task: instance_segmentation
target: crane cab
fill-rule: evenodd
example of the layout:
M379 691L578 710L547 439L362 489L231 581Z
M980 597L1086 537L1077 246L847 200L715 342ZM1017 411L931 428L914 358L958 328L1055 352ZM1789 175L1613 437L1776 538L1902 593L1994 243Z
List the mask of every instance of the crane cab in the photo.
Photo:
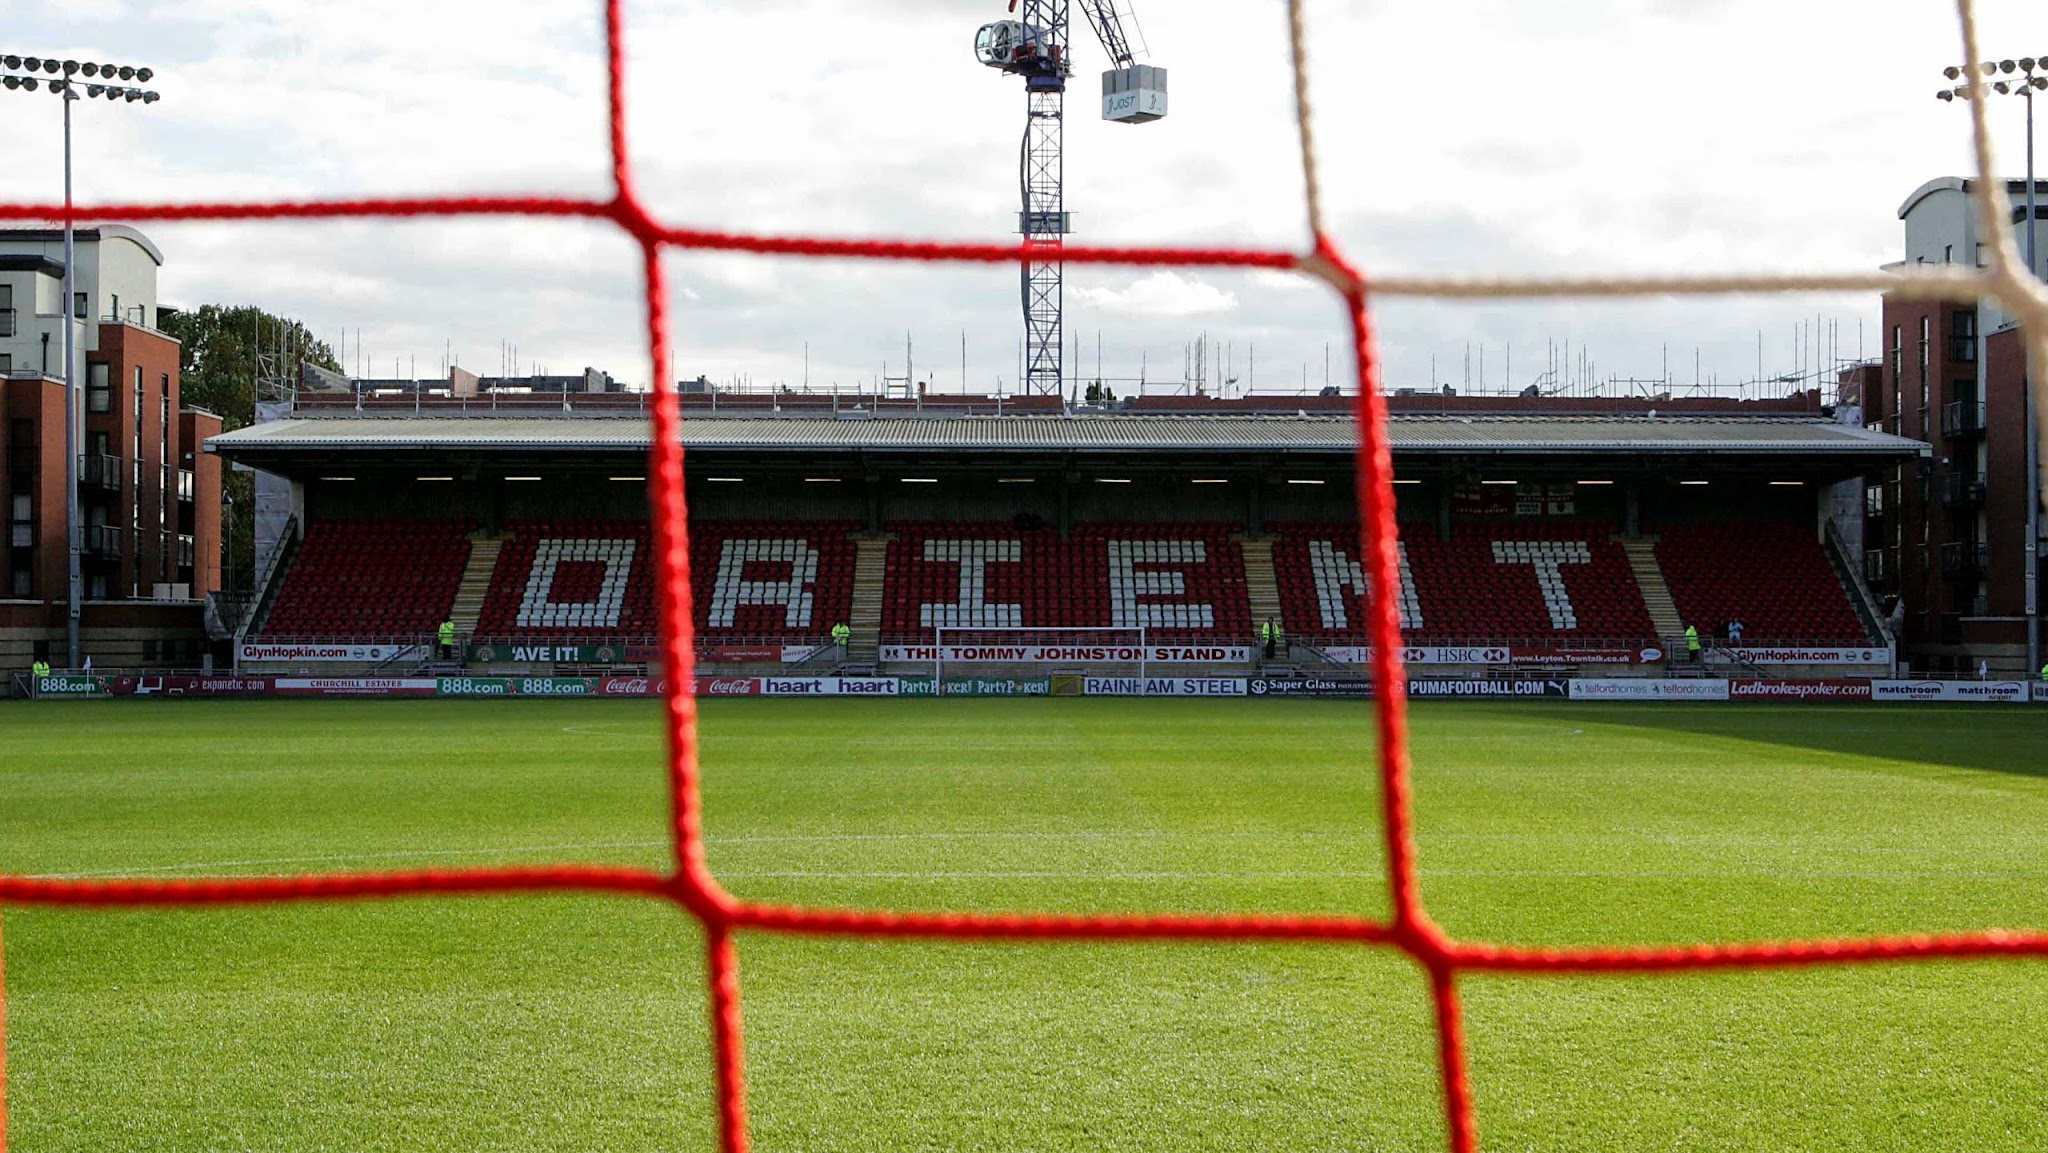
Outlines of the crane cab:
M1035 73L1056 69L1058 52L1043 30L1014 20L1005 20L986 24L978 30L975 41L975 55L986 66L1012 72Z
M1167 68L1136 64L1102 73L1103 118L1110 121L1135 124L1158 120L1167 115Z

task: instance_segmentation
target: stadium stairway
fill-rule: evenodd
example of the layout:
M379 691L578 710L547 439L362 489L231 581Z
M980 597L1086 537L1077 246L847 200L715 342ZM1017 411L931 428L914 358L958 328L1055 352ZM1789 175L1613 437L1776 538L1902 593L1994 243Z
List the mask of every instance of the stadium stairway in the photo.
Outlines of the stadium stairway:
M1620 544L1627 558L1646 609L1667 654L1682 651L1684 626L1655 555L1656 536L1643 536L1631 539L1618 534L1612 538Z
M880 629L884 597L889 536L885 534L863 534L855 537L855 570L848 624L851 632L846 662L850 667L872 669L878 665Z
M1260 624L1269 619L1278 621L1285 630L1292 623L1285 620L1273 560L1273 540L1268 537L1238 537L1237 541L1241 552L1251 619L1255 633Z
M471 536L471 548L449 616L459 636L473 636L489 593L494 572L506 538L478 533Z

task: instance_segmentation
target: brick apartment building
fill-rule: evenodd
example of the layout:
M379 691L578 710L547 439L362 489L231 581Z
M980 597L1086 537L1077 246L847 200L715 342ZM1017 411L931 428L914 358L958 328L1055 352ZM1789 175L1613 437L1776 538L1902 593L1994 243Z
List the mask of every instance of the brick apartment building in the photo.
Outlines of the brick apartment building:
M65 312L71 316L86 407L79 467L83 650L100 668L197 664L204 649L203 601L220 579L220 465L198 447L221 428L218 416L179 407L179 343L158 330L157 275L164 256L148 238L132 228L109 225L75 231L75 295L67 310L63 301L63 233L59 230L0 230L0 476L7 507L4 567L0 567L0 671L15 671L39 656L64 664L68 589L64 353Z
M2022 672L2030 617L2026 540L2029 487L2024 413L2027 373L2019 326L1993 299L1969 304L1887 298L1883 302L1883 358L1874 385L1861 389L1868 427L1931 443L1931 458L1886 472L1866 492L1865 573L1875 593L1904 604L1901 648L1916 667L1930 670ZM1969 180L1942 177L1917 188L1899 210L1905 241L1904 260L1895 265L1984 262L1983 244ZM2006 182L2024 252L2025 180ZM2037 210L2048 218L2048 181L2036 181ZM2042 225L2039 240L2048 248L2048 225Z

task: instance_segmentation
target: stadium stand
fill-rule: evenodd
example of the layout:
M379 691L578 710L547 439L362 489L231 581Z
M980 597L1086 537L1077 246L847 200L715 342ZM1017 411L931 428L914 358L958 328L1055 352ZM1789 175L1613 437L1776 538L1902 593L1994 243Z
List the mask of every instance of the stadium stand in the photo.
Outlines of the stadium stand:
M1729 620L1743 621L1745 643L1762 640L1824 642L1861 646L1870 642L1842 583L1833 570L1811 524L1721 523L1669 523L1657 527L1656 556L1681 616L1705 635L1722 635Z
M991 522L898 522L889 525L888 582L883 606L882 633L893 638L929 637L935 628L1143 628L1160 643L1250 638L1252 630L1242 554L1232 536L1239 526L1216 522L1186 523L1095 522L1078 524L1064 543L1051 528Z
M650 525L645 521L551 520L512 523L478 622L477 635L492 637L648 637L657 632ZM692 587L698 633L709 639L747 638L761 640L816 639L849 614L855 551L849 522L705 521L691 525Z
M1451 538L1443 541L1430 525L1402 525L1400 546L1405 583L1401 593L1401 621L1410 643L1459 643L1503 639L1626 640L1654 637L1655 631L1622 549L1610 539L1616 526L1582 522L1548 522L1529 525L1466 524L1454 526ZM1354 637L1364 632L1368 599L1359 565L1356 525L1341 523L1288 523L1269 526L1275 534L1274 561L1285 621L1292 634L1309 640Z
M470 548L467 535L473 524L466 520L317 519L309 522L292 566L285 575L263 630L265 637L364 639L431 634L450 610Z

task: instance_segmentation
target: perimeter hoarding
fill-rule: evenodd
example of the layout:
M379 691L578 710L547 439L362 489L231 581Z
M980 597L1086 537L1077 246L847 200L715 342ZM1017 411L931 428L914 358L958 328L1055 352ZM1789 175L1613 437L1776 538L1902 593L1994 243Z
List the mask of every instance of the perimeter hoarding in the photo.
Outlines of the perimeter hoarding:
M1084 665L1153 663L1158 664L1245 664L1254 659L1252 646L1133 644L1074 645L1019 643L1005 644L887 645L880 647L880 659L887 663L912 663L952 665L977 664L1047 664Z
M1729 700L1810 701L1850 701L1867 702L1872 699L1872 682L1866 679L1831 678L1815 680L1767 679L1733 680L1729 681Z
M1245 696L1248 691L1247 678L1239 677L1085 677L1082 692L1089 696L1201 697Z
M1569 681L1560 678L1500 679L1412 678L1406 682L1407 696L1417 699L1562 699L1567 697ZM1267 697L1371 698L1374 686L1368 680L1348 678L1293 677L1289 678L1252 678L1246 683L1249 695Z
M387 678L365 677L343 678L290 678L280 677L271 679L272 693L282 696L435 696L438 689L437 678Z
M961 677L945 679L942 687L944 696L993 697L1032 696L1052 695L1052 677L1024 678L991 678ZM906 696L935 696L935 683L931 677L918 678L899 678L899 694Z
M1663 701L1725 701L1730 699L1730 683L1727 679L1704 678L1669 679L1643 678L1582 678L1569 681L1571 700Z
M1544 666L1621 665L1651 664L1662 661L1665 655L1662 649L1654 647L1600 646L1556 646L1540 647L1495 645L1491 646L1410 646L1402 649L1403 664L1413 666L1528 665ZM1373 654L1371 646L1328 646L1317 649L1331 661L1362 667L1370 664Z
M429 655L425 645L336 643L332 644L269 643L245 642L237 648L241 662L269 662L299 664L320 663L364 663L425 660Z
M1881 702L1902 701L2025 702L2030 698L2027 682L2014 680L2004 681L1877 680L1872 682L1872 699Z
M651 644L581 645L559 645L536 642L469 645L464 651L467 662L486 665L507 664L658 665L664 657L659 646ZM816 655L822 646L815 644L747 645L700 643L694 651L699 661L713 663L800 663Z

